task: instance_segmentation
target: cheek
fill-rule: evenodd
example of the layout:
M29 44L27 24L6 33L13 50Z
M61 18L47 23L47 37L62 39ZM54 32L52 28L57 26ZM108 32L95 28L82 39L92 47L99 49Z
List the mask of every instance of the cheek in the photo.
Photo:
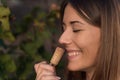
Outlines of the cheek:
M80 33L82 34L77 34L73 36L73 39L75 40L73 40L75 44L79 46L81 48L82 47L86 47L92 43L93 41L92 42L92 37L90 35L86 34L82 33L84 34Z
M99 31L95 32L89 32L85 31L82 33L78 34L74 34L73 37L74 40L73 40L75 44L79 46L81 48L90 48L93 49L91 48L95 49L99 47L100 41L100 32Z
M100 43L100 36L97 36L93 34L93 35L89 33L88 34L80 35L76 36L74 42L80 49L82 49L85 59L87 56L88 59L85 60L89 60L87 61L91 60L92 61L93 59L94 61L97 55Z

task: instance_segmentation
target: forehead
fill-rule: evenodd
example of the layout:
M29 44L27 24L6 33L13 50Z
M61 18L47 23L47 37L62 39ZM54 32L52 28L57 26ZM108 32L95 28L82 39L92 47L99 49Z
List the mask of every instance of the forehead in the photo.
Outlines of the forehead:
M75 15L79 13L69 4L68 4L65 9L64 11L64 15L66 16L63 17L68 17L69 16L70 17L75 16L77 16Z
M80 22L85 23L87 22L83 20L78 12L69 4L68 4L65 9L64 11L63 22L77 21L82 21Z

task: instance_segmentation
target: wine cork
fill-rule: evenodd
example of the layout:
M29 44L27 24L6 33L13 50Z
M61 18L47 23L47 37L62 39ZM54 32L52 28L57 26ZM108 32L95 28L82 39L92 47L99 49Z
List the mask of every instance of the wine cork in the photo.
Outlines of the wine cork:
M64 53L64 49L63 49L59 47L57 47L50 61L50 64L54 66L56 66L59 62L62 57L63 53Z

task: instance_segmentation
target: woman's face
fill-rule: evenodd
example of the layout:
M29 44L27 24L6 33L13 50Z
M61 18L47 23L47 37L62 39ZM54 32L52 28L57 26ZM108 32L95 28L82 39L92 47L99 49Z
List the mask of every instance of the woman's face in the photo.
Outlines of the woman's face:
M61 36L59 40L60 44L64 45L65 48L67 52L68 64L68 69L72 71L77 71L81 70L85 71L89 70L94 69L96 62L97 53L100 43L100 28L99 28L88 23L80 17L76 11L72 8L70 4L68 4L65 9L63 20L63 27L64 31Z

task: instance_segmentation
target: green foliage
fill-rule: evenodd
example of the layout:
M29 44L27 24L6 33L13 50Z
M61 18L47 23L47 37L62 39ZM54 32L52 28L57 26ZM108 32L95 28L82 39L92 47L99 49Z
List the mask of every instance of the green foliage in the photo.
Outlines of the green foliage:
M6 54L1 54L0 57L0 75L1 75L6 79L7 79L7 75L9 75L11 73L16 71L16 66L13 60L10 55Z
M5 7L7 6L7 1L5 0L0 0L1 4Z
M48 40L49 43L51 43L46 45L51 45L52 50L50 51L53 51L56 46L55 46L57 43L54 38L58 37L58 32L59 34L58 27L58 14L59 10L56 10L49 12L49 14L43 11L38 7L35 7L30 13L23 17L22 21L16 22L12 25L12 28L10 27L9 20L10 11L8 7L0 6L0 45L0 80L34 80L35 78L34 65L35 63L40 61L45 60L49 61L50 57L51 59L52 54L50 54L49 49L47 51L45 47ZM60 65L60 66L61 67L63 64Z
M10 11L8 7L0 6L0 23L1 21L0 28L1 28L0 33L0 38L5 39L3 40L8 40L12 42L15 40L14 37L10 31L10 27L9 20Z

